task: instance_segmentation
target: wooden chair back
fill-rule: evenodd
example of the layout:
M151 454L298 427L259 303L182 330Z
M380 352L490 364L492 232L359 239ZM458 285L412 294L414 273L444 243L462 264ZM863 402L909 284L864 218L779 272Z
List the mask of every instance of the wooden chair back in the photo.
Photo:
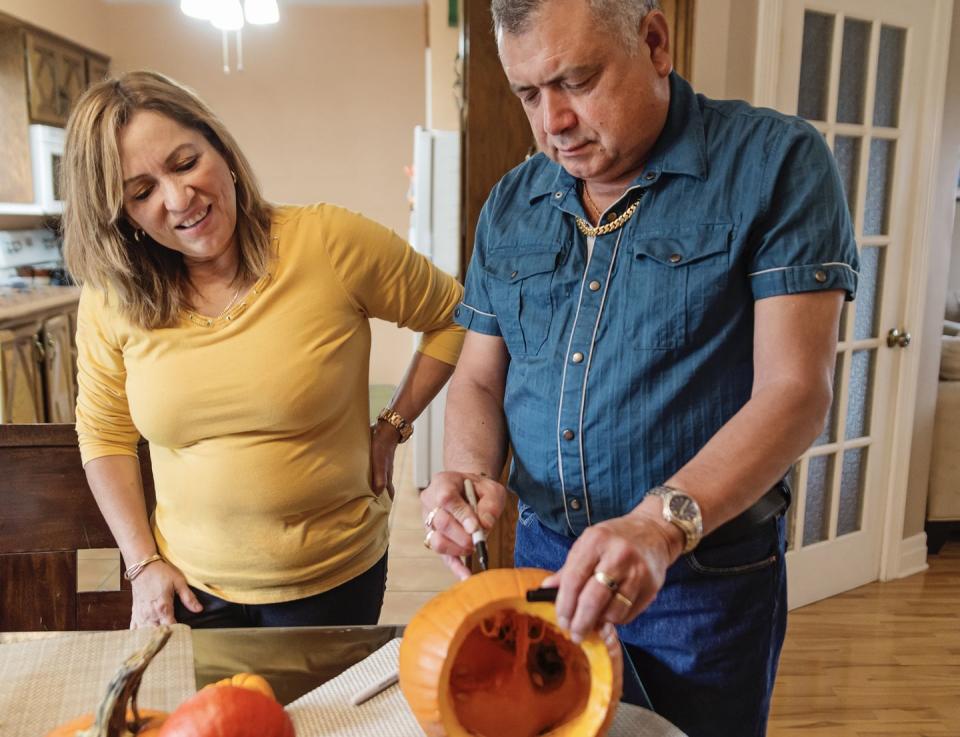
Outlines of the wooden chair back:
M87 484L81 464L76 432L73 424L37 424L33 425L0 425L0 631L87 630L123 629L129 626L131 603L130 584L123 579L120 591L77 592L77 550L96 548L115 548L116 544ZM153 482L147 445L140 443L141 471L149 510L154 508Z

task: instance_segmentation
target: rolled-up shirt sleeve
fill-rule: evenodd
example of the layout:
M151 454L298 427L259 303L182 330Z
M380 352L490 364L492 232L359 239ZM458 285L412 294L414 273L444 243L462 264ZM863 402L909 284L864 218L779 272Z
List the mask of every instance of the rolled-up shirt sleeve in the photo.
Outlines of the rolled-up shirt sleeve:
M844 290L847 300L853 300L856 293L859 268L859 259L843 186L831 153L821 135L809 123L793 121L772 148L762 175L763 214L756 227L754 248L748 266L751 289L755 299L787 294L829 290Z
M126 373L121 346L111 325L108 307L102 293L85 286L82 291L78 310L77 331L78 396L76 411L76 428L83 465L98 457L116 455L137 456L137 446L140 435L131 418L126 393Z
M457 307L454 313L454 320L465 329L492 336L502 336L498 320L488 295L485 272L482 266L486 251L490 201L495 197L491 197L484 206L478 219L473 253L466 275L463 300Z

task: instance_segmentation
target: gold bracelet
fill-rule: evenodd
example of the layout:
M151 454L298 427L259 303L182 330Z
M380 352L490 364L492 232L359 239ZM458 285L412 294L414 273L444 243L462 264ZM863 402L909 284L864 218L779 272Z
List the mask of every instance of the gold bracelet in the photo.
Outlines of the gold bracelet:
M393 409L389 407L385 407L380 412L377 419L381 421L385 421L396 429L400 437L398 442L401 444L407 441L413 433L413 425L397 412Z
M132 581L138 576L147 565L154 562L163 560L162 556L156 553L132 565L126 569L123 575L127 581Z

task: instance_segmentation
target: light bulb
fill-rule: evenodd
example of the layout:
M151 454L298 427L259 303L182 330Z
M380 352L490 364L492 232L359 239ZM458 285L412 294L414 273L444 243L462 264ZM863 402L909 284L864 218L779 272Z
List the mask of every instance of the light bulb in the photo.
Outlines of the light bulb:
M180 7L181 11L187 16L203 20L210 20L214 4L208 0L181 0Z
M247 22L260 25L277 23L279 20L279 12L277 0L245 0L244 7Z
M213 26L224 31L232 31L241 29L244 24L244 19L243 14L239 0L216 0L214 11L210 19Z

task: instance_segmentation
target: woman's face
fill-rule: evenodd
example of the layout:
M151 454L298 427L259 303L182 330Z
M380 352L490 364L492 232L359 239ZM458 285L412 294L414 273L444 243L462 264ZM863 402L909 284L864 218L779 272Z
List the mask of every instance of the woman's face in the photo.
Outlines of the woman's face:
M224 257L231 258L235 242L236 214L236 191L230 170L224 159L199 131L183 126L167 116L152 111L138 110L121 131L118 142L124 183L124 210L128 219L158 243L183 255L188 265L213 264Z

